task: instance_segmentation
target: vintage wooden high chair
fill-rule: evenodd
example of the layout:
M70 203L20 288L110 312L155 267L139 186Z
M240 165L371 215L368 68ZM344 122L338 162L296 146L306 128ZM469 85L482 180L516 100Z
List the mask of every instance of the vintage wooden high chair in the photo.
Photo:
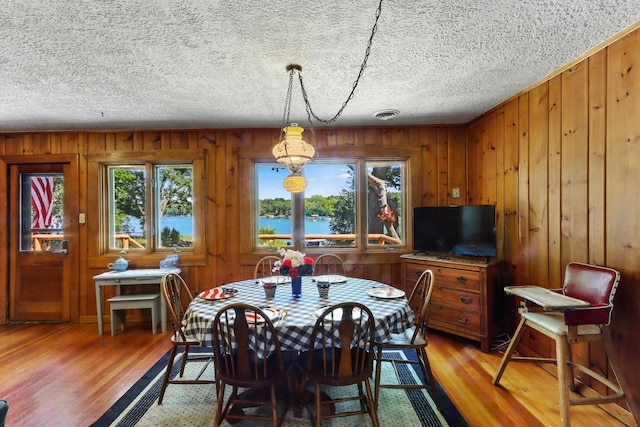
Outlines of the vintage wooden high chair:
M560 413L562 426L570 426L570 406L609 403L623 399L624 395L618 375L617 359L613 353L608 329L613 309L613 300L620 278L619 272L609 268L573 262L567 265L563 288L551 290L535 286L513 286L504 288L507 293L524 299L520 310L521 320L493 379L493 384L498 385L509 361L524 361L556 364L559 385ZM572 362L571 345L576 343L602 341L617 384L601 374L585 366ZM515 357L513 354L526 325L556 341L556 358ZM569 393L576 390L574 375L574 369L594 379L609 388L614 394L587 398L583 397L572 398ZM533 302L545 311L533 311L526 302Z

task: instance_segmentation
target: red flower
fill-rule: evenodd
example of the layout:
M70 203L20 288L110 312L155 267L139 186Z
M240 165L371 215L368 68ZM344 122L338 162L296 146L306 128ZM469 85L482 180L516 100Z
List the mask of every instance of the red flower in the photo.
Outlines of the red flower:
M308 257L301 253L296 251L283 250L279 253L284 257L287 256L288 258L284 259L280 262L277 262L274 271L278 270L281 275L288 276L292 278L296 278L307 275L313 275L313 270L314 260L310 257ZM297 266L298 267L294 267L294 261Z
M380 221L385 222L395 222L396 218L395 214L392 210L387 207L385 207L381 208L381 214L378 214L377 217Z

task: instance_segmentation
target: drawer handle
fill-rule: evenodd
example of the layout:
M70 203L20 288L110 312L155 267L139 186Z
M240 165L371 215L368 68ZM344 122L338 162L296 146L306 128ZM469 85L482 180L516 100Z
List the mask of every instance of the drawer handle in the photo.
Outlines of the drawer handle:
M473 298L469 297L460 297L460 301L463 303L467 304L471 304L473 302Z
M460 317L457 317L457 321L460 323L464 324L468 323L468 319L464 318L464 319Z
M423 271L416 271L416 273L415 273L417 277L420 277L422 275Z
M467 278L463 276L458 276L460 277L457 277L458 282L463 283L465 283L467 280Z

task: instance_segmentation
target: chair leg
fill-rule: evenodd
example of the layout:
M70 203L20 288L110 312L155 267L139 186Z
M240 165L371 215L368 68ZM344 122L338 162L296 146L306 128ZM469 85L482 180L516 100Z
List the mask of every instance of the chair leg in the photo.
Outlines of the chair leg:
M276 394L276 389L275 384L271 384L270 387L270 398L272 410L272 427L277 427L278 423L278 410Z
M374 385L375 386L374 403L376 408L378 407L380 387L381 381L381 374L382 352L382 347L378 347L376 353L376 365Z
M182 377L184 376L184 372L188 358L190 348L189 345L186 345L185 348L182 361L181 362L180 377Z
M321 391L320 387L318 383L316 383L315 386L315 410L316 414L315 419L315 427L321 427L321 415L322 411L321 404Z
M564 352L566 363L565 367L566 367L565 371L566 377L566 384L569 390L576 391L576 387L574 371L572 363L573 362L572 357L571 345L563 336L561 340L566 348Z
M567 380L568 370L571 371L567 362L567 347L568 345L563 337L556 337L556 347L557 369L559 392L559 404L561 423L562 426L566 427L570 426L569 395L569 389L570 385Z
M520 322L503 357L499 366L498 370L495 375L492 382L493 385L498 385L506 367L511 358L514 351L518 344L522 334L524 330L526 319L521 318Z
M363 411L366 409L367 402L367 398L366 397L365 392L362 386L362 383L359 383L355 386L357 387L359 400L360 406L360 410Z
M379 427L379 421L377 415L377 403L374 399L373 394L369 380L365 378L365 384L367 400L367 405L368 411L372 421L374 427Z
M221 425L222 419L222 409L224 404L223 400L225 388L225 384L221 381L217 388L217 394L216 398L217 398L215 411L214 418L214 426L217 427Z
M168 360L167 366L163 380L158 400L158 405L162 404L162 401L168 384L171 371L172 371L173 363L176 354L177 348L175 345L173 345Z

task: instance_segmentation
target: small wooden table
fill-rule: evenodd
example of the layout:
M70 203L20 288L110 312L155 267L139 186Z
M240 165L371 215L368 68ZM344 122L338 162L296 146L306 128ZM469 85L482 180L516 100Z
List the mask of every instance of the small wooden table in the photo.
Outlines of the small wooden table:
M133 269L120 272L112 271L102 273L93 277L95 283L96 305L97 310L98 330L99 334L103 335L103 299L102 286L117 286L116 293L120 295L120 285L131 285L156 284L160 288L162 277L168 273L180 273L181 269L173 269L169 270L163 269ZM161 295L160 302L161 328L162 332L166 332L167 327L166 301Z
M590 306L590 303L582 300L564 295L539 286L528 285L526 286L508 286L504 288L505 292L508 294L520 297L535 303L536 304L547 310L560 310L564 311L584 307Z

